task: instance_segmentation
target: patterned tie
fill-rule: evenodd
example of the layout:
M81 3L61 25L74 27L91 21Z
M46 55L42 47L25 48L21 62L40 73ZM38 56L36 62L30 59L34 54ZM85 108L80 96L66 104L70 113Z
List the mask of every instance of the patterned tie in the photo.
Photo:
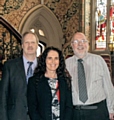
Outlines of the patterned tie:
M33 62L27 62L29 65L27 71L27 83L29 78L30 77L34 74L33 73L32 66Z
M82 59L78 59L78 78L79 92L79 98L84 104L86 102L88 98L87 93L86 80L85 76L84 67L82 62L83 60Z

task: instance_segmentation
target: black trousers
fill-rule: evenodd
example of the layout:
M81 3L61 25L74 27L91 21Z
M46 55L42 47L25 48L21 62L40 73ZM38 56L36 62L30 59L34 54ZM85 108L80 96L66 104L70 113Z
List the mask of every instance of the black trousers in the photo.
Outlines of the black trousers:
M30 118L28 114L27 116L27 120L30 120Z
M108 110L106 104L106 100L103 101L92 105L84 106L74 106L73 113L73 120L110 120L109 117L109 115Z

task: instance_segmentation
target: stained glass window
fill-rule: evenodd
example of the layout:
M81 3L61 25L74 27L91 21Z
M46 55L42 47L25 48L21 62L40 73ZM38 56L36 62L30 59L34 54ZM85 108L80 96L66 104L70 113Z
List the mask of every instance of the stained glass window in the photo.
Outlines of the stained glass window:
M106 50L107 46L108 48L108 43L114 43L114 0L97 0L96 4L95 13L95 29L96 27L95 32L95 49L97 50L101 49L99 50ZM114 44L110 44L110 49L114 50Z
M111 0L110 11L110 41L108 42L113 43L109 45L111 46L109 46L111 51L113 51L114 49L114 0Z
M95 45L96 49L105 49L106 47L106 34L107 30L106 32L107 22L107 0L97 0L97 6L95 16L96 16L95 20L96 18L96 33L95 38L96 42L95 40L96 45L96 47Z

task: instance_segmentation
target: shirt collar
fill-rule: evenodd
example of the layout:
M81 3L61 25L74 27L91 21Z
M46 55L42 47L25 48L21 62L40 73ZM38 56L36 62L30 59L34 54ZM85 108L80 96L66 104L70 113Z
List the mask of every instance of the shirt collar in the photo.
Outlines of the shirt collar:
M80 58L84 61L84 60L88 58L89 54L90 53L86 53L86 55L82 58ZM74 56L75 60L77 61L79 59L81 59L79 58L75 55Z
M32 61L33 63L34 69L37 65L37 58L36 58ZM26 65L28 61L23 55L24 66L25 65Z

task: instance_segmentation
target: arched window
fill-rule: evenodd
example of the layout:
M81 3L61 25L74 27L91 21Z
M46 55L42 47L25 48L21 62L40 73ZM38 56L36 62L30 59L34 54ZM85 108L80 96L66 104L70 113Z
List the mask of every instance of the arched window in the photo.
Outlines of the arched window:
M114 51L114 0L95 0L97 1L92 1L92 11L96 14L92 14L92 31L96 31L93 33L92 34L92 51L96 51L97 53L97 51L103 53L103 52L105 53L110 51Z
M98 49L106 49L106 35L107 29L106 31L107 23L107 0L102 0L104 1L100 0L97 0L97 5L95 15L95 19L96 29L95 38L96 42L95 40L96 45L95 48Z
M41 56L41 54L45 49L46 46L45 43L39 42L38 48L37 51L37 58L40 54Z
M37 53L37 57L43 52L46 46L46 44L40 40L38 46ZM43 31L43 30L40 29L36 30L37 29L31 28L30 31L32 31L32 32L37 34L37 30L38 32L38 36L39 35L43 37L45 37L45 35Z

